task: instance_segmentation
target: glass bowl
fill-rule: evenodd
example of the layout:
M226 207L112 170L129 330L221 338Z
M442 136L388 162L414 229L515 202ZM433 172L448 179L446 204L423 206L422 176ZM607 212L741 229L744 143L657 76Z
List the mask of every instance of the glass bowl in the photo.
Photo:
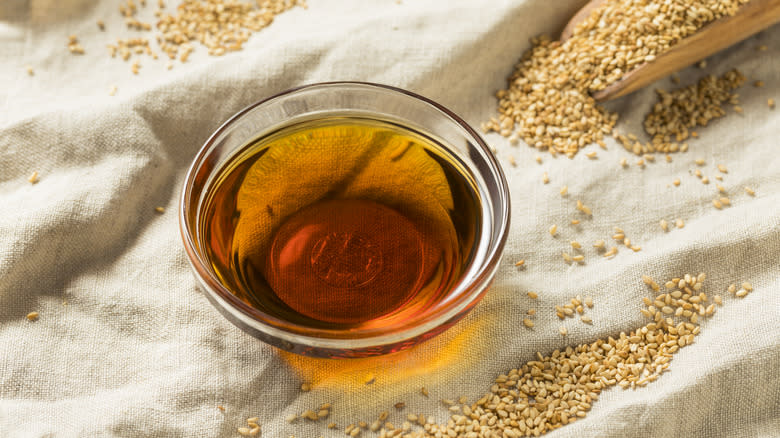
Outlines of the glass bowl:
M197 279L212 304L231 322L253 336L280 349L309 356L335 358L363 357L391 353L411 347L442 332L453 325L475 306L487 290L499 265L509 226L509 195L505 177L495 158L479 135L457 115L431 100L408 91L384 85L358 82L327 82L298 87L260 101L242 110L227 121L207 140L195 158L186 176L179 209L180 232L187 255ZM421 314L390 331L377 328L367 330L304 326L278 317L252 307L237 297L221 282L206 254L203 225L207 196L223 166L258 138L302 121L329 117L333 115L363 117L386 121L423 133L432 138L463 168L472 181L479 204L480 217L470 261L445 298Z

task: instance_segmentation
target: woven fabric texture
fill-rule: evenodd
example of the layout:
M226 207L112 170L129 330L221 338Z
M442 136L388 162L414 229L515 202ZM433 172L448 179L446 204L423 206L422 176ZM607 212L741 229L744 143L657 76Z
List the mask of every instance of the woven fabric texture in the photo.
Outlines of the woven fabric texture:
M495 91L501 88L533 35L558 32L584 1L509 0L479 1L310 0L308 9L294 8L253 36L241 51L213 58L198 44L186 64L141 58L140 74L132 75L129 63L109 56L105 44L140 33L127 29L114 0L3 0L0 4L0 306L0 437L142 436L234 436L247 417L259 416L265 437L342 437L344 425L363 420L370 423L384 409L396 425L407 412L426 413L444 422L449 414L438 400L465 396L472 402L488 391L495 377L555 349L620 334L642 326L641 297L651 294L639 277L644 273L660 281L687 273L707 272L705 292L724 296L724 305L702 324L701 335L675 355L669 371L644 389L604 391L585 418L550 433L549 437L767 437L780 435L780 185L780 109L769 110L766 98L780 99L780 27L775 26L709 59L707 69L689 68L680 73L682 85L738 67L749 79L738 92L744 112L713 121L667 164L661 155L642 169L612 138L593 160L580 153L574 159L556 158L493 134L484 136L504 165L512 195L511 230L500 270L488 295L463 321L437 338L396 356L344 361L307 359L275 350L237 329L217 312L198 288L180 242L176 209L185 171L204 141L226 119L254 101L302 84L334 80L372 81L408 89L440 102L476 126L496 113ZM621 114L619 130L636 132L655 99L653 87L675 87L668 79L607 105ZM593 295L592 326L575 319L558 320L553 307L577 295ZM598 239L610 240L613 226L621 226L641 251L622 249L614 259L599 257L590 245ZM324 422L284 422L285 416L331 402L338 430L326 430ZM711 204L718 163L728 166L722 180L733 205L718 211ZM575 239L583 243L586 263L566 265L560 254ZM726 293L728 283L751 281L756 290L742 300ZM593 216L572 227L577 198L593 209ZM86 53L73 56L67 48L69 34L76 34ZM709 186L692 175L696 158L703 158ZM663 232L658 221L683 219L686 227ZM532 330L521 323L529 308L537 309ZM154 1L138 17L153 23ZM402 415L391 406L402 400L407 406ZM26 180L34 170L40 174L37 185ZM34 323L24 317L34 310L41 315ZM557 223L558 237L553 239L546 230ZM300 392L301 382L312 382L311 392ZM622 156L630 159L628 169L618 165ZM569 329L565 339L557 331L562 324ZM742 187L751 186L757 194L749 197ZM558 193L567 184L568 198Z

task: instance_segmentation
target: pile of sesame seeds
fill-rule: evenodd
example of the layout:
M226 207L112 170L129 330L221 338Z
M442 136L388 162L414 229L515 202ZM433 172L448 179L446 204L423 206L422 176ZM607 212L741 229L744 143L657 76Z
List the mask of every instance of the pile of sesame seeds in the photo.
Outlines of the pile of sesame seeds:
M123 17L128 30L146 33L156 30L155 39L160 50L171 60L187 61L194 48L193 43L197 42L206 47L209 55L220 56L228 52L241 50L252 33L259 31L271 24L275 16L296 6L307 7L305 0L259 0L255 3L238 0L182 0L173 13L164 12L166 7L164 0L158 0L154 15L157 20L156 25L141 20L137 15L146 5L146 0L122 0L119 5L119 12ZM131 61L131 71L137 75L141 68L139 56L147 56L154 60L158 59L158 53L152 47L150 38L140 36L128 38L116 38L115 42L106 45L112 58L118 57L125 61ZM70 35L68 42L68 50L74 54L84 54L84 49L76 35ZM98 20L97 25L100 31L107 31L107 26L104 20ZM166 69L171 69L174 65L169 61ZM111 96L117 90L112 87ZM33 70L29 66L28 73Z
M660 89L656 90L658 101L652 108L651 112L646 115L644 122L644 128L647 134L652 135L652 141L657 151L666 152L670 150L673 141L679 142L689 138L691 129L697 126L706 126L710 120L725 116L726 112L722 106L724 102L734 105L734 111L741 112L738 97L733 91L744 83L747 78L735 68L718 78L712 75L706 76L699 80L697 84L677 89L671 92Z
M656 296L643 297L640 312L651 320L638 329L612 337L553 351L547 356L537 351L535 359L496 377L489 391L472 404L464 397L440 400L451 416L445 423L439 423L431 416L409 413L401 417L402 422L397 426L390 422L390 414L386 410L370 423L358 420L344 428L345 436L356 437L366 432L382 438L394 437L419 438L463 437L470 438L538 436L584 418L603 390L613 386L629 389L644 387L668 371L674 354L682 348L693 343L700 332L699 320L712 316L724 300L719 294L710 298L704 290L705 273L694 275L688 274L670 279L664 283L665 290L651 277L643 274L642 281ZM592 296L576 297L560 308L583 314L585 306L592 307ZM734 296L742 298L754 289L751 283L744 282L738 292L735 283L727 288ZM396 410L404 409L405 403L396 404ZM559 334L566 336L567 330L562 326ZM311 415L313 422L320 416ZM330 423L329 428L336 428L335 423ZM300 417L309 418L304 412Z
M525 53L508 80L508 88L497 92L499 116L482 125L484 132L495 131L510 139L515 145L520 137L532 147L573 157L580 148L592 143L605 147L604 136L612 133L618 117L597 104L589 93L602 90L619 79L626 73L664 52L711 21L734 14L747 0L686 0L673 2L657 0L615 0L604 2L576 27L570 39L561 43L544 36L532 39L533 47Z

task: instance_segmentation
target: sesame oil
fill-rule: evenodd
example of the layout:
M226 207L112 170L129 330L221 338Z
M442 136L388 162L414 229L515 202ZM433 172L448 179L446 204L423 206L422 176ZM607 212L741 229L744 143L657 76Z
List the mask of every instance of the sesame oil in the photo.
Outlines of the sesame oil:
M357 117L334 117L297 123L252 141L224 166L211 185L200 226L211 265L222 284L244 303L272 317L302 326L317 328L367 328L399 326L447 298L472 259L481 211L472 179L458 160L427 135L389 122Z

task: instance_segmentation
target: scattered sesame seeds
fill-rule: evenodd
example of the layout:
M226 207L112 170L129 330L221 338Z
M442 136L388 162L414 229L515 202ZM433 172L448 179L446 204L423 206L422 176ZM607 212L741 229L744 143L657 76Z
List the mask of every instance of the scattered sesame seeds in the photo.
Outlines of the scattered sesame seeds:
M70 35L68 38L68 43L67 47L71 54L83 54L85 53L84 49L78 42L78 38L74 35Z
M642 275L642 279L645 284L649 286L655 291L659 291L660 290L660 286L650 277L646 275Z
M35 183L39 182L39 175L37 171L35 171L27 178L28 182L32 184L37 184Z
M36 321L39 317L39 313L34 311L32 312L31 312L26 315L26 319L30 321Z

